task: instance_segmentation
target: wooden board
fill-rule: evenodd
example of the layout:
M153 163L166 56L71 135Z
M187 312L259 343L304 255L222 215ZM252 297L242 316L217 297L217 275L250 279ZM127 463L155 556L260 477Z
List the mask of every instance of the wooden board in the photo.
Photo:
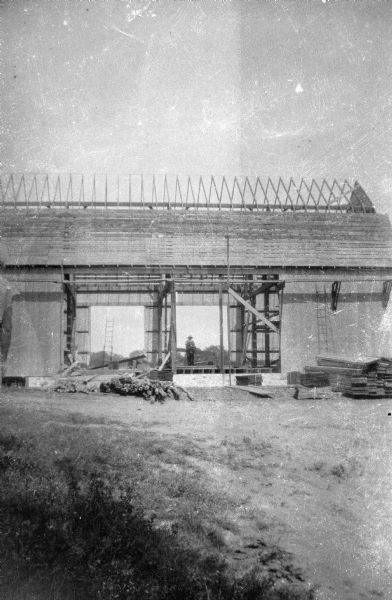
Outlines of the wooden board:
M195 212L182 210L96 210L40 211L7 209L2 211L0 233L7 250L7 265L29 265L130 265L150 264L163 265L226 265L226 236L230 234L230 259L232 265L304 266L365 267L392 267L392 229L387 216L379 214L302 214L284 213L278 214L220 211Z
M259 397L264 398L273 398L273 395L269 392L266 391L259 387L255 386L238 386L238 385L229 389L237 389L248 392ZM225 386L228 387L230 386Z

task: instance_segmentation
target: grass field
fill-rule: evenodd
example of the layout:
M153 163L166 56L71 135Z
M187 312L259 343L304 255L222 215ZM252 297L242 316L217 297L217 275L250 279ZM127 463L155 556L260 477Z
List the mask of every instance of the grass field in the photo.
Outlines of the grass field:
M392 516L391 471L391 401L352 401L330 394L322 399L293 400L288 389L275 390L273 400L261 400L234 389L193 389L195 400L154 404L139 399L100 395L59 395L41 392L3 391L0 400L0 522L1 548L0 597L9 600L92 598L198 599L339 600L391 599Z

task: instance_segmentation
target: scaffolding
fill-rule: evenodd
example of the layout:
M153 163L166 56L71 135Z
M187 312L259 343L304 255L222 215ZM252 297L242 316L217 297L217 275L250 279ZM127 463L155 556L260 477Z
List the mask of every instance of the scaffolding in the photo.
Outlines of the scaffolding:
M73 276L72 282L65 281L66 290L72 289L72 294L65 294L69 299L67 310L67 340L73 347L78 347L78 334L84 338L86 331L75 328L74 322L78 308L78 293L82 294L84 299L79 310L88 310L85 297L89 292L96 299L96 291L116 293L147 293L152 300L151 308L155 311L154 324L150 332L154 341L154 363L161 368L169 368L175 373L182 369L177 360L178 347L176 310L178 294L214 294L219 308L219 330L220 350L215 372L224 372L232 369L245 370L258 370L262 368L275 371L280 369L280 331L283 282L276 279L266 280L269 276L255 274L250 285L248 275L232 274L228 282L223 276L200 277L183 274L174 275L170 274L134 276L120 275L94 275L87 273ZM105 328L104 353L113 354L113 320L107 320ZM228 318L228 334L229 363L225 365L223 330L224 312L223 308L226 303ZM80 354L89 354L87 349L78 348ZM259 307L259 297L263 298L263 306ZM236 314L240 315L241 323L237 324ZM242 332L246 323L247 329L246 333ZM233 319L230 327L230 313ZM88 319L84 318L82 323L87 323ZM252 344L249 350L249 343L251 338Z

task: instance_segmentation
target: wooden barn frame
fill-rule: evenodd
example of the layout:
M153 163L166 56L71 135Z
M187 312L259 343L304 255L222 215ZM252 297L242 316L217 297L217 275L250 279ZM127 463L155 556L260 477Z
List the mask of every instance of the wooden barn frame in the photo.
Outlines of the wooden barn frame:
M368 355L377 352L378 328L387 306L392 274L392 231L388 216L378 214L359 183L318 181L300 182L245 177L123 176L9 174L0 177L0 226L3 249L3 273L13 287L13 335L6 370L10 376L51 375L62 369L66 352L76 350L89 363L89 306L106 304L143 305L146 317L145 348L149 361L158 367L170 355L172 371L178 370L177 355L176 306L214 304L220 308L221 348L223 319L228 321L229 364L224 364L222 349L216 369L264 369L284 373L311 363L317 353L365 347Z
M145 344L149 360L158 367L170 357L172 371L177 372L176 358L178 345L176 319L177 295L181 295L189 305L219 305L220 345L220 360L215 370L223 372L230 367L223 362L223 322L226 307L230 335L228 342L232 366L239 369L264 367L269 370L280 371L280 320L284 282L280 282L277 275L253 274L234 274L227 282L227 275L206 270L204 275L193 273L188 271L162 274L147 274L136 276L82 273L64 276L66 325L63 343L64 352L78 352L84 362L88 363L90 332L90 306L103 305L144 305L147 318Z

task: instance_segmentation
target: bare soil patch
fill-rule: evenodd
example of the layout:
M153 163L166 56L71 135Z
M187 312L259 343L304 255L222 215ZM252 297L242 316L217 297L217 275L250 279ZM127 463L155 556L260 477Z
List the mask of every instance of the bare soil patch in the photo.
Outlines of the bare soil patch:
M194 538L194 544L209 543L223 554L237 572L244 572L268 553L267 567L272 570L285 562L279 553L290 552L292 565L301 569L306 579L317 586L316 597L320 600L368 600L391 598L392 580L392 472L391 401L353 401L331 393L320 399L293 400L289 389L274 389L274 400L264 400L235 389L199 389L190 390L196 400L151 405L142 399L100 395L61 395L38 392L3 391L0 400L2 424L19 435L29 435L29 430L41 431L51 452L68 453L79 465L86 461L102 462L102 467L135 476L138 457L125 452L124 440L129 439L129 452L137 450L149 464L148 476L143 475L136 490L142 503L162 528L177 529ZM102 452L93 457L82 451L83 439L87 440L89 431L99 438ZM110 463L111 448L116 446L122 449L122 461ZM200 481L203 485L203 496L198 498Z

